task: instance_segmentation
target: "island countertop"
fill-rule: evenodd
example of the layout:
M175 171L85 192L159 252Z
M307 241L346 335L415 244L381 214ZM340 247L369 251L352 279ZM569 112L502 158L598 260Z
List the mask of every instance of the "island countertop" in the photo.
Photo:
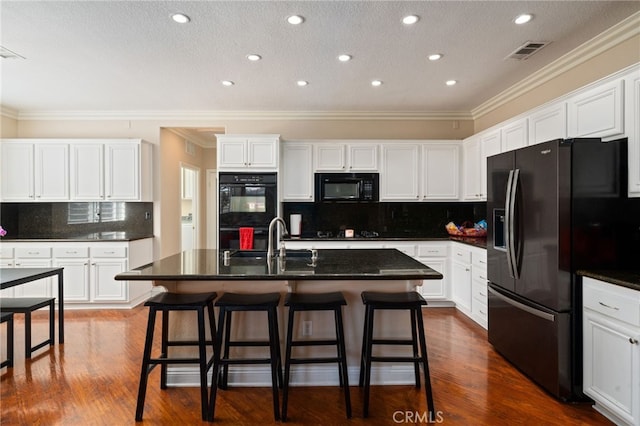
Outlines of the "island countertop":
M116 280L190 281L249 280L380 280L417 280L442 279L443 275L436 271L395 249L319 249L316 261L312 263L310 257L287 257L283 263L278 257L267 263L266 258L244 257L233 257L224 261L222 251L213 249L195 249L185 251L117 275Z

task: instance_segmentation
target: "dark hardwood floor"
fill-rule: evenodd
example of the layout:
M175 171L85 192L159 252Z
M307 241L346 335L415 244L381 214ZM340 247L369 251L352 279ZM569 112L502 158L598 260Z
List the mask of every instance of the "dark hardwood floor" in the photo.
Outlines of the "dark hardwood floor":
M65 311L66 344L38 350L32 359L25 363L23 340L24 336L23 319L16 320L16 359L14 368L0 370L0 424L5 425L133 425L147 310L143 306L130 310ZM488 343L485 331L451 307L424 310L429 358L438 422L447 425L604 425L611 424L587 404L567 404L556 401L527 379L499 356ZM344 418L344 397L338 387L295 387L290 392L288 424L323 425L367 425L426 424L424 390L417 390L412 386L374 386L371 391L370 418L362 419L362 390L352 385L353 419ZM170 388L164 391L159 388L159 368L150 377L143 424L208 424L200 420L199 388ZM231 388L219 392L215 423L223 425L253 425L274 424L270 391L264 388ZM43 337L46 329L46 314L35 313L34 332L36 338Z

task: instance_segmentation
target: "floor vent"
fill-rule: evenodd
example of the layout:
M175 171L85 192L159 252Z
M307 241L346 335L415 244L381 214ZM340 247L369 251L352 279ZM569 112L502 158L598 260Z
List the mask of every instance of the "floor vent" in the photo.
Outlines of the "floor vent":
M519 47L513 52L507 56L507 58L521 60L526 60L531 56L550 43L551 42L534 42L528 41Z

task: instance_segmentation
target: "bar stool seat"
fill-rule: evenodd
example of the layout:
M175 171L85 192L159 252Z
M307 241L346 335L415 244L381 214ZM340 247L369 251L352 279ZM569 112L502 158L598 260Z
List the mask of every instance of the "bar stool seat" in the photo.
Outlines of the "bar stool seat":
M435 412L428 363L425 334L421 308L427 303L419 293L415 292L381 293L365 291L360 294L365 308L365 315L359 383L360 387L364 386L364 398L363 417L368 417L371 367L371 362L410 362L414 364L415 378L415 387L420 389L420 364L423 368L426 393L426 399L429 412L429 419L435 421ZM373 338L374 324L374 314L375 310L409 310L411 321L411 339L401 338ZM401 345L412 346L413 356L373 356L373 345Z
M47 345L51 346L55 345L55 315L54 310L55 298L29 297L20 297L18 298L2 298L0 305L0 312L4 312L21 313L25 314L25 357L30 360L33 352ZM35 345L32 345L32 320L31 316L32 312L49 306L49 338Z
M0 314L0 323L7 323L7 335L6 350L7 356L5 360L0 363L0 368L6 367L10 368L13 367L14 351L14 347L13 343L14 337L14 331L13 312L5 312Z
M283 395L282 422L286 422L287 418L289 381L291 364L337 363L339 368L339 385L344 388L346 412L347 418L351 418L351 407L343 324L341 308L347 304L342 292L331 292L318 294L296 293L288 293L285 299L285 306L289 307L287 334L285 354L285 367L284 372ZM302 311L334 311L336 338L331 340L293 340L294 313ZM323 346L325 345L335 345L337 350L337 357L319 357L291 358L292 346Z
M280 300L280 293L237 294L233 293L225 293L214 303L219 309L219 317L217 335L215 340L216 348L214 354L213 381L212 379L208 421L214 421L217 388L226 389L228 385L229 365L270 364L271 370L274 417L276 421L280 419L278 384L282 385L282 370L277 315L277 310ZM263 311L267 313L268 321L267 321L269 336L267 340L231 340L231 331L232 313L238 311ZM230 347L269 347L269 357L263 358L230 358Z
M208 344L215 351L213 339L216 335L215 320L213 306L213 302L217 296L215 292L199 294L188 294L164 292L152 297L145 302L145 306L150 307L139 387L135 421L141 421L143 416L144 404L149 373L158 365L161 365L161 389L167 389L167 365L172 364L198 364L200 369L201 409L202 420L206 420L208 408L208 397L207 374L213 364L214 354L207 360L206 349ZM168 334L169 316L170 311L196 311L197 317L198 339L194 341L177 341L169 340ZM158 311L162 311L162 322L161 353L158 358L151 358L156 315ZM168 358L168 350L169 346L197 346L199 350L198 357L186 358ZM204 313L206 307L208 312L209 326L212 340L206 340Z

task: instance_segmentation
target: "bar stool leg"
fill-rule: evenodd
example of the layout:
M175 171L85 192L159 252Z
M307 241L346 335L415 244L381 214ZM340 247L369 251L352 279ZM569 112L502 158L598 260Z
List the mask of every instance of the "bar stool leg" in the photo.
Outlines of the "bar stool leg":
M277 362L277 373L278 385L280 389L282 389L284 380L283 379L283 370L281 350L280 344L279 331L278 317L277 312L277 306L274 310L274 324L275 330L274 332L275 336L274 340L276 348Z
M50 345L53 346L55 345L55 317L54 304L54 300L50 300L49 311L49 331Z
M341 307L337 307L335 311L336 334L338 342L338 356L341 360L339 365L340 379L340 385L344 388L345 396L345 403L347 415L347 419L352 417L348 372L346 357L346 348L343 330L343 324Z
M287 334L285 350L284 380L283 387L283 401L281 418L283 423L287 421L288 397L288 391L290 376L290 369L292 345L292 338L294 319L294 315L295 309L292 307L290 307L288 317Z
M218 327L214 341L214 361L212 373L212 379L207 421L211 422L214 420L217 391L219 380L219 376L221 372L221 356L222 340L224 334L226 310L224 307L220 307L219 314Z
M429 412L429 421L435 421L435 415L436 415L433 398L428 362L425 333L422 315L420 311L416 312L420 342L420 347L424 371L425 388L427 405Z
M32 354L31 347L31 312L26 310L25 315L25 349L26 359L30 359Z
M419 354L418 349L418 339L416 329L416 324L418 313L415 309L411 308L409 313L410 315L411 330L412 338L412 343L413 355L416 360L414 364L415 385L416 389L420 389L421 386L420 381L420 362L418 358Z
M279 359L279 348L280 342L275 340L278 335L277 328L277 321L274 317L277 315L276 308L268 309L268 315L270 346L271 366L272 386L274 413L274 417L276 421L280 420L279 398L278 387L278 383L281 372Z
M164 309L162 311L162 320L161 343L161 358L168 358L168 339L169 317L169 311ZM167 372L168 364L161 364L161 374L160 385L161 389L167 389Z
M230 347L229 343L231 339L231 327L232 317L233 311L225 309L226 323L224 329L225 332L224 337L224 353L222 359L228 359L230 354ZM218 384L218 388L225 390L228 388L228 382L229 364L223 364L222 369L220 375L220 381ZM219 327L222 327L221 323Z
M206 342L204 320L204 307L199 307L197 310L197 314L198 332L200 361L199 365L200 369L200 380L201 402L201 416L203 421L206 420L208 412L208 397L207 374Z
M363 387L364 383L365 363L365 358L367 343L366 334L367 336L367 330L372 327L368 322L369 313L370 309L369 305L365 305L365 318L364 322L362 342L361 357L360 371L359 378L359 387Z
M150 307L149 316L144 349L143 359L140 378L135 420L138 421L142 421L147 384L148 379L149 367L155 323L156 311L153 307Z
M371 364L373 332L374 316L374 309L367 309L367 315L366 322L367 326L366 333L366 353L364 361L365 366L364 381L364 399L363 416L364 418L368 417L369 403L370 386Z

